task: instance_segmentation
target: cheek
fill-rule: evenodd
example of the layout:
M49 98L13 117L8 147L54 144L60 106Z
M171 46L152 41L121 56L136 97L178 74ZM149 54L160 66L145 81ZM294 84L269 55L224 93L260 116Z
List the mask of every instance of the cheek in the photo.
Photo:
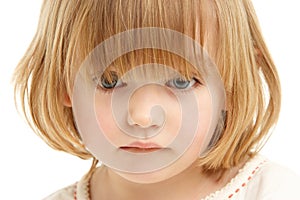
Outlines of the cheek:
M108 126L111 128L112 120L113 116L112 115L111 104L111 100L110 96L107 95L107 97L104 95L95 94L95 110L98 123L102 128L104 128Z
M102 95L96 94L95 97L95 112L98 124L98 125L101 129L104 135L112 144L117 145L118 145L118 138L120 138L117 133L119 129L117 127L115 123L111 106L111 96L107 95Z
M205 89L201 91L200 92L197 99L198 103L199 115L198 124L197 133L195 137L195 142L198 143L198 146L203 146L199 143L206 143L211 137L209 134L210 127L212 119L212 108L213 110L211 98L209 93L207 89Z
M191 164L193 162L200 156L203 151L204 153L207 147L206 145L211 136L207 134L209 133L212 114L212 104L211 99L209 93L206 89L202 89L199 91L197 91L197 98L198 106L199 118L194 120L197 120L198 125L194 139L191 144L190 146L183 156L179 159L179 163L189 163Z

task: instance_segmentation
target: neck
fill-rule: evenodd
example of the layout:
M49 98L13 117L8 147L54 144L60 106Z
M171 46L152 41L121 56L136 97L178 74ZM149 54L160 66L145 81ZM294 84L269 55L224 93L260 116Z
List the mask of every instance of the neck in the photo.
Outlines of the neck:
M130 181L124 178L111 169L105 166L98 169L94 174L91 180L91 199L129 199L133 200L137 199L154 200L174 200L178 199L183 200L189 200L203 197L223 187L236 173L238 169L236 171L232 171L223 178L219 180L215 177L205 175L200 168L194 164L182 172L166 180L160 182L143 184Z

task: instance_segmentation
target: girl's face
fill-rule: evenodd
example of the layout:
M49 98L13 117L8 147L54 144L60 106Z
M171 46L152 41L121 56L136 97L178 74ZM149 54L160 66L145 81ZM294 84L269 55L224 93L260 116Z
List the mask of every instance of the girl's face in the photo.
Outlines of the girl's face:
M127 80L126 75L118 78L112 70L114 80L109 81L104 78L98 84L97 91L95 94L95 108L97 121L105 137L115 148L115 152L111 153L111 160L119 152L124 152L137 156L132 158L128 155L129 165L142 169L147 161L148 165L153 165L152 169L147 169L142 173L127 172L120 169L114 169L120 175L134 182L157 182L171 177L181 172L193 163L199 156L205 147L204 144L210 125L212 114L212 105L210 93L207 87L203 84L195 77L187 80L179 75L171 76L160 81L151 79L151 77L146 77L142 74L152 74L151 70L151 66L146 66L144 70L142 66L132 70L136 77L143 77L143 80ZM186 148L178 148L174 143L179 134L184 134L188 135L190 133L182 133L183 130L188 130L188 126L196 128L191 131L192 137L186 137L188 145ZM146 160L139 159L139 156L144 156L155 153L158 154L157 160ZM196 115L192 112L187 116L183 115L184 109L194 109L200 115ZM119 101L122 95L128 96L126 103L118 108ZM165 156L177 155L169 162L164 164ZM131 91L129 95L125 94L127 91ZM194 106L188 108L190 103ZM125 157L123 162L127 162ZM164 74L163 70L159 73ZM152 164L155 162L160 164Z

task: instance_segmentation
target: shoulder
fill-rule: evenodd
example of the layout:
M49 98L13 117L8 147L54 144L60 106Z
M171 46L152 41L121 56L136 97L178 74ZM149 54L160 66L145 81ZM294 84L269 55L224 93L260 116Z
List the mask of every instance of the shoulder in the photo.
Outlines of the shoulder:
M42 200L73 200L75 195L76 188L76 184L74 184L59 190L45 198Z
M253 180L249 182L248 191L249 193L256 194L256 199L263 199L265 200L270 199L274 200L278 199L288 199L290 200L299 199L300 187L300 177L295 173L287 168L273 162L267 160L260 168L257 173L253 178Z
M206 200L228 199L259 200L281 200L285 199L290 200L299 200L300 186L300 177L296 174L290 170L282 166L270 161L261 155L257 155L252 158L241 168L236 176L225 186L220 190L204 198Z
M64 188L59 190L47 197L42 200L84 200L89 199L89 181L90 175L89 177L87 173L80 181L76 183Z

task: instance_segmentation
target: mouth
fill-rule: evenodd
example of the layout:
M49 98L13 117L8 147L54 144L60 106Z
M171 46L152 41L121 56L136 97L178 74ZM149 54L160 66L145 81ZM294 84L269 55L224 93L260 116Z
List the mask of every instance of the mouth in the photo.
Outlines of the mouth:
M128 145L122 146L119 148L122 149L122 150L134 153L148 153L156 151L163 149L162 147L154 143L145 143L139 142L135 142Z

